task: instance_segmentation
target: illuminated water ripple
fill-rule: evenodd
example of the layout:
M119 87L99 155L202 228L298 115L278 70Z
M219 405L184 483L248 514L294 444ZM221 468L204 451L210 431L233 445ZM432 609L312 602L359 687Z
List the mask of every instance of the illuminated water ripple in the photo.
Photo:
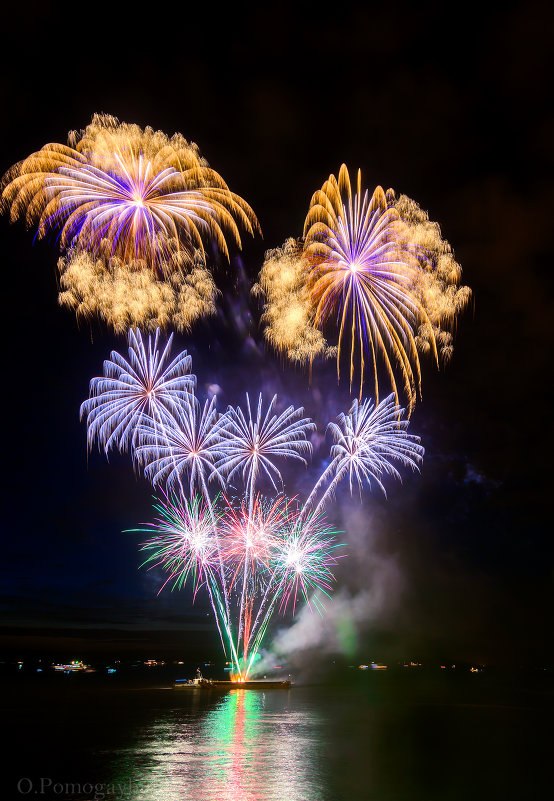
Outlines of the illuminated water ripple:
M323 801L320 756L322 720L314 711L289 708L290 697L288 692L272 691L265 693L237 689L195 710L195 698L182 709L164 710L155 723L138 731L135 747L120 751L116 758L118 780L130 782L133 789L132 798L138 801L193 801L214 799L228 801Z

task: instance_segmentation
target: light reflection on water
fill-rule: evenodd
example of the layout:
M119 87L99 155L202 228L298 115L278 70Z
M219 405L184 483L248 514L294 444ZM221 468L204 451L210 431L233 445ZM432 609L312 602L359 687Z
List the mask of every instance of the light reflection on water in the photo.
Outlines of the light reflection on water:
M36 783L49 776L55 783L91 783L111 790L92 794L75 790L64 795L53 789L40 798L79 801L239 801L516 801L535 801L552 797L552 719L554 696L550 680L523 688L492 678L476 682L473 675L439 678L423 675L360 676L356 685L297 686L291 690L211 692L100 685L85 691L82 684L9 685L3 697L4 727L13 746L11 755L5 760L1 798L23 798L17 784L25 776Z
M132 799L173 801L215 799L227 801L321 801L321 793L320 759L317 746L321 741L322 719L311 709L302 711L291 706L289 691L276 690L265 692L246 690L233 690L221 697L216 696L210 706L200 700L196 691L182 708L161 711L158 720L136 732L137 739L133 748L118 752L117 772L133 785Z

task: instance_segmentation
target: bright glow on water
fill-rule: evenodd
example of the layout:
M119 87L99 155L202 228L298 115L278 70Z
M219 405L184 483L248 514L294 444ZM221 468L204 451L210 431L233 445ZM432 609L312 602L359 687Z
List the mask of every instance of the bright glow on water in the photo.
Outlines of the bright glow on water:
M165 710L154 724L137 732L137 746L119 753L118 765L119 781L131 782L134 800L178 801L218 799L226 801L322 801L320 761L317 745L321 740L321 718L311 710L300 711L291 705L289 692L283 691L262 691L234 690L221 697L215 696L212 709L199 708L199 698L194 696L182 709Z
M23 776L34 783L28 799L77 801L323 801L523 801L550 798L552 751L552 677L541 683L534 676L527 687L490 675L413 669L404 671L350 671L340 685L296 686L289 690L254 691L239 689L226 693L116 685L106 681L91 686L88 675L56 676L49 680L8 684L3 698L5 727L12 750L5 760L3 798L24 798L16 787ZM49 793L39 794L41 777L49 777L52 782ZM98 792L71 790L71 785L102 787Z

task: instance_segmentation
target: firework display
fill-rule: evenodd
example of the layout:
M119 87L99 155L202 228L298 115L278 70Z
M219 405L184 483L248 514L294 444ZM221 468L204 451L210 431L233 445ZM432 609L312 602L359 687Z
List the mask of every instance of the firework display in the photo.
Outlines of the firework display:
M188 352L172 357L173 332L163 341L162 329L189 332L198 319L216 315L227 323L209 259L231 261L232 247L242 248L241 230L253 235L261 230L253 210L207 163L193 142L98 114L84 130L69 133L68 144L48 144L11 168L2 180L0 210L35 227L37 239L52 233L60 247L58 302L84 320L98 319L128 340L128 355L112 351L79 411L86 420L88 449L129 452L134 466L157 490L156 521L142 525L144 566L164 573L162 586L208 593L224 651L238 682L252 674L273 613L295 614L301 604L321 613L334 583L333 569L342 555L336 531L324 516L340 484L351 493L376 486L386 494L386 478L402 480L401 470L418 470L424 454L419 438L408 432L408 420L422 386L420 354L429 353L437 365L451 358L455 320L470 298L470 288L460 286L461 270L439 228L413 200L378 186L373 192L363 189L360 170L354 183L345 164L312 195L301 236L267 252L252 293L262 301L261 328L266 342L285 360L313 369L314 361L335 358L339 380L345 372L358 397L326 427L332 445L320 468L309 464L315 447L324 440L301 406L242 390L245 404L217 410L215 389L200 397ZM302 499L286 489L283 476L286 462L306 467L311 488ZM374 400L362 396L369 375ZM386 399L379 401L379 386L388 386Z
M144 543L142 547L143 551L155 550L144 563L162 567L168 574L165 584L173 583L173 588L181 588L191 576L195 595L214 563L218 553L218 539L213 536L214 531L212 519L208 512L207 504L198 496L193 496L190 500L184 499L179 503L162 493L164 499L154 507L160 516L151 526L152 532L156 531L156 536Z
M23 217L29 225L37 224L37 238L55 231L64 257L59 261L61 290L60 303L75 309L78 315L98 315L119 331L124 323L152 328L171 323L176 329L187 330L196 318L213 312L214 289L206 267L205 242L213 243L229 259L227 236L241 248L239 225L251 234L260 229L254 212L242 198L230 190L221 176L200 156L197 146L176 133L169 139L163 132L119 122L115 117L97 114L83 131L69 133L68 145L48 144L11 168L2 182L2 205L13 220ZM161 301L163 311L152 311L152 299ZM139 298L133 291L133 287L141 290Z
M164 496L164 500L156 505L159 516L154 523L138 531L151 534L141 548L149 554L144 564L150 567L160 567L169 574L165 583L180 588L190 577L195 594L200 586L205 586L212 604L225 652L233 663L233 675L237 681L245 680L251 672L270 619L276 607L284 612L290 603L294 611L299 596L322 610L321 594L328 595L333 581L331 569L339 557L334 530L312 515L306 522L300 521L299 506L282 495L274 501L257 498L251 512L244 500L235 507L229 501L222 505L214 505L208 513L208 504L197 495L191 499Z
M382 365L398 403L397 373L410 411L421 391L420 351L431 351L438 365L439 355L447 361L452 351L452 336L449 329L471 295L468 287L457 287L461 272L448 243L442 239L438 225L432 222L414 201L377 187L372 195L362 190L360 170L354 190L347 168L342 164L337 179L333 174L312 197L301 241L288 240L282 249L267 252L256 291L265 301L263 320L266 325L265 335L268 342L292 361L311 363L316 356L332 354L321 332L336 322L338 334L337 371L340 378L341 358L349 340L349 381L353 383L357 353L360 401L368 364L373 376L375 397L379 397L378 373Z
M286 495L279 463L288 459L306 464L312 449L307 437L316 427L300 408L288 407L280 412L276 395L265 408L262 393L253 409L247 393L245 409L230 406L222 415L216 411L215 397L201 405L195 395L190 358L183 352L169 363L170 340L162 347L158 330L145 349L139 331L129 332L130 364L115 352L105 364L105 377L91 380L91 396L81 408L87 419L89 445L97 438L107 452L111 444L128 447L150 481L161 490L157 521L140 530L150 535L142 547L148 554L145 565L161 568L168 574L163 585L180 588L192 580L194 595L204 586L212 606L223 646L237 681L244 681L252 671L273 612L295 611L300 598L320 612L333 584L332 568L340 557L335 529L325 521L323 510L339 482L348 474L350 482L374 481L383 489L384 474L400 477L395 463L416 469L424 454L418 438L406 433L407 423L392 396L376 407L366 400L328 425L332 438L331 459L305 504ZM327 487L315 504L319 491Z

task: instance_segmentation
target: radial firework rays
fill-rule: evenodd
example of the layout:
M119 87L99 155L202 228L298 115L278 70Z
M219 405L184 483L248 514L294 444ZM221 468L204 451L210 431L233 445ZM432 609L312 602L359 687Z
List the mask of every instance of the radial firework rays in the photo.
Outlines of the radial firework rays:
M241 473L252 506L254 496L254 487L260 473L265 474L276 490L275 478L282 482L281 474L273 462L276 457L288 458L306 463L303 453L310 454L312 447L306 438L307 433L315 429L314 423L308 418L303 418L303 409L290 406L279 415L273 412L278 396L273 397L264 415L263 398L260 393L255 414L253 415L248 392L246 396L247 411L246 416L240 407L230 407L226 413L222 428L223 441L222 446L223 456L216 465L231 483L236 473Z
M241 248L240 227L251 234L260 229L255 215L248 203L230 189L220 175L199 155L198 148L178 134L168 137L163 132L124 123L109 115L95 115L85 130L69 134L68 145L48 144L10 169L2 181L1 209L9 211L12 221L23 216L29 226L37 224L37 237L54 232L64 256L60 259L60 303L75 309L80 317L98 316L118 331L128 324L152 327L171 324L177 329L186 331L197 318L214 313L215 284L206 266L212 243L229 259L228 239Z
M361 388L366 360L370 362L375 380L375 391L378 396L377 369L377 355L383 359L394 391L397 396L394 366L398 365L402 376L406 395L411 399L420 385L420 371L415 336L418 320L425 319L425 312L414 293L419 275L419 250L409 242L406 228L395 209L388 205L383 191L379 186L370 198L367 191L362 194L360 171L358 175L357 192L353 194L347 169L343 164L337 180L332 174L319 191L314 194L306 220L304 255L310 266L308 278L316 325L321 326L332 317L336 317L339 330L337 368L340 372L340 354L346 337L350 337L350 383L353 379L355 350L359 351Z
M362 190L360 170L353 188L347 168L342 164L337 179L333 174L312 197L305 223L303 241L288 240L282 248L267 252L255 291L265 299L263 319L266 339L273 347L293 361L311 364L315 357L332 355L322 334L337 328L337 369L339 376L345 352L349 354L349 377L351 386L358 366L360 401L366 372L371 371L377 402L379 398L379 374L383 369L397 401L401 391L406 398L410 412L421 389L420 351L431 352L436 362L450 358L452 350L451 328L457 314L467 303L471 293L468 287L457 287L461 272L450 247L442 238L437 224L431 222L415 202L379 187L371 194Z
M197 247L203 250L203 237L214 239L221 250L228 256L225 228L240 247L240 236L236 220L252 234L257 225L255 215L243 199L231 192L221 177L199 156L197 148L179 135L169 138L160 132L118 122L114 117L95 115L91 123L81 135L72 135L74 147L51 143L13 167L4 180L3 201L9 207L12 220L24 215L28 224L38 223L38 237L53 229L58 230L61 249L74 248L108 259L116 256L126 263L146 262L158 278L166 273L170 260L168 241L175 237L191 255Z
M160 516L145 529L137 529L142 533L153 533L152 537L143 543L141 550L149 552L149 556L143 564L150 568L159 567L169 574L161 589L168 583L172 583L173 588L182 588L190 576L192 580L195 594L206 575L217 566L219 550L217 536L213 524L214 516L204 500L195 495L189 500L164 495L163 500L157 503L154 508Z
M311 513L303 516L300 511L289 532L283 538L278 554L276 572L282 591L280 603L281 610L285 612L290 603L294 614L299 593L309 605L313 603L319 609L323 608L319 595L329 596L334 578L331 568L337 564L338 555L336 549L341 546L336 542L336 530L326 523L322 515Z
M293 516L288 500L283 495L271 502L257 495L250 510L247 495L236 504L237 508L228 500L224 524L224 551L226 560L240 568L250 567L252 569L259 565L269 569L274 553L279 548L281 534L290 528L290 522Z
M334 441L331 451L331 461L315 486L306 503L307 510L311 507L318 491L326 482L330 482L314 512L320 510L342 480L348 476L351 495L355 481L361 491L364 482L369 485L373 482L378 485L386 496L386 491L382 481L386 474L402 480L395 462L416 471L423 458L424 449L419 443L419 437L407 433L408 421L402 418L404 411L397 406L393 394L376 406L369 400L364 400L361 404L355 399L349 413L339 415L336 422L329 423L328 428Z
M137 431L137 445L135 451L138 461L144 464L145 476L155 485L165 483L168 489L176 492L180 489L183 493L188 482L187 491L191 497L197 486L209 503L208 482L215 478L224 487L224 479L215 464L223 455L221 429L222 424L215 408L215 398L205 402L203 408L191 393L166 422L162 431L152 418L146 418Z
M90 449L96 439L107 455L112 446L124 451L136 444L136 438L141 426L147 423L161 432L173 423L173 415L178 414L183 403L188 397L194 386L196 378L190 374L191 360L185 350L170 362L172 334L162 350L159 344L159 330L144 343L140 331L131 329L128 336L129 346L129 359L112 350L111 359L104 362L104 376L92 379L90 383L90 398L81 404L80 415L87 418L87 438Z

